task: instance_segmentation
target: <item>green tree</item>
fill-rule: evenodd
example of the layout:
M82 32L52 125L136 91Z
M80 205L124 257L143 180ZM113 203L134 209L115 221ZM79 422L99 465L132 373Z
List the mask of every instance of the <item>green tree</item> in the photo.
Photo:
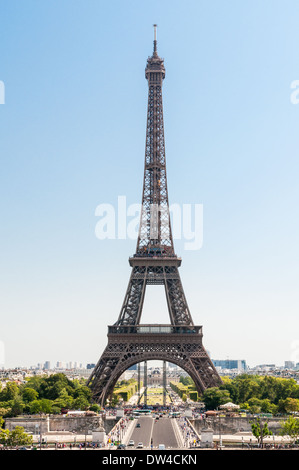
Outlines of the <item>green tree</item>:
M260 377L256 376L250 376L246 374L241 374L235 378L233 382L234 384L234 390L235 392L231 398L233 402L238 403L243 403L247 401L251 398L260 398Z
M0 431L0 444L7 447L8 443L10 432L8 429L5 429L1 428Z
M264 413L270 413L275 414L277 410L277 406L272 403L271 403L270 399L266 398L261 400L261 412Z
M275 405L268 399L250 398L247 402L240 405L242 409L247 409L250 413L254 414L261 413L270 413L275 414L277 411L277 406Z
M232 401L235 403L245 405L250 399L255 398L261 400L262 407L267 407L267 403L263 400L268 400L273 405L272 412L274 411L279 404L279 411L283 406L283 401L288 398L299 399L299 386L294 379L286 379L278 377L268 376L260 376L254 375L242 374L232 379L226 377L222 377L223 383L220 388L228 390Z
M29 404L30 408L30 413L33 414L37 414L41 413L48 414L52 412L52 401L47 399L41 399L37 400L34 400Z
M299 410L299 399L289 397L287 398L286 398L284 402L286 403L284 405L286 412L298 412Z
M40 398L46 398L44 399L54 400L59 397L60 392L64 389L66 390L68 394L72 396L74 392L75 388L74 384L62 373L58 373L45 378L40 384L39 393Z
M113 393L110 400L110 404L113 408L114 407L119 403L120 397L117 393Z
M253 435L256 437L260 446L263 447L263 438L267 436L272 435L272 433L268 428L268 424L267 420L263 425L260 418L257 418L256 421L250 421Z
M1 402L0 405L0 416L8 417L10 415L11 411L10 402Z
M297 440L299 435L299 419L292 416L290 416L283 424L281 428L280 434L283 435L288 435L293 441L293 442Z
M73 401L74 401L73 397L68 394L66 389L65 388L61 390L61 391L58 398L53 401L53 405L52 410L53 412L60 413L62 408L72 408L73 406Z
M195 401L195 402L198 401L198 392L196 391L190 391L189 396L190 400Z
M280 400L284 400L287 398L299 398L299 386L294 379L278 379L278 389L277 394L276 403Z
M76 398L73 403L72 408L75 409L85 410L89 408L89 401L84 397L86 396L80 396Z
M38 392L33 388L27 387L23 389L22 394L23 401L26 403L32 402L32 401L37 399L38 397Z
M261 399L267 399L272 403L278 403L279 396L280 390L280 379L275 377L269 376L265 376L260 378L260 395Z
M45 379L45 377L41 376L35 376L27 378L26 379L26 385L25 383L22 387L21 385L21 393L23 388L31 388L35 390L39 393L41 386L42 383Z
M299 400L294 398L288 397L284 399L280 399L278 403L278 408L279 412L284 413L289 413L295 411L299 411Z
M193 385L194 387L194 382L190 376L180 376L180 382L185 385L187 386L191 386Z
M96 404L92 404L89 408L90 411L94 411L94 412L98 413L101 409L100 405Z
M14 400L17 396L19 393L19 388L16 382L8 382L5 387L4 387L0 393L0 401L7 401Z
M228 402L231 401L231 398L228 391L227 390L223 390L217 387L212 387L205 390L201 398L205 404L206 408L209 410L217 409L219 406Z
M10 416L17 416L23 413L23 411L25 407L25 405L21 398L22 397L17 396L12 400L11 401L11 405Z
M248 403L249 411L252 414L256 414L261 412L262 402L262 401L257 398L253 398L255 397L251 398L250 398L247 403Z
M7 445L10 446L14 446L31 445L33 441L33 437L24 432L24 428L20 426L16 426L13 430L9 432L8 436Z
M82 385L77 389L75 390L74 394L74 398L83 397L90 401L92 397L92 393L89 387L85 386L86 385Z

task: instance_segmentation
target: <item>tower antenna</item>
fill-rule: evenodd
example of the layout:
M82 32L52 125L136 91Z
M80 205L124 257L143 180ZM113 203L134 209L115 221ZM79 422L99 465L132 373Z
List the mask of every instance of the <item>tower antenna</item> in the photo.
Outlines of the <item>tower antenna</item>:
M157 53L157 24L152 25L154 26L154 53Z

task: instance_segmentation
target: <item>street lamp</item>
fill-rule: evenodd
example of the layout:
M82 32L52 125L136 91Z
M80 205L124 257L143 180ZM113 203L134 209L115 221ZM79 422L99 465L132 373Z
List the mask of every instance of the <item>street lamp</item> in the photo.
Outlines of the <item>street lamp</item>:
M73 430L74 438L74 448L76 445L76 430Z
M219 412L219 408L217 408L219 421L219 446L221 451L222 446L222 442L221 429L221 417Z
M42 450L42 436L41 423L42 425L41 418L41 412L40 414L40 450Z

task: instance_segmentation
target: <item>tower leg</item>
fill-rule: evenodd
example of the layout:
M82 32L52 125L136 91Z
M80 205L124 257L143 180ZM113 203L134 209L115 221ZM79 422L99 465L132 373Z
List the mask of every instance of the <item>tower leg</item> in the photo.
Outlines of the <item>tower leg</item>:
M163 405L165 408L166 404L166 361L163 361Z
M147 361L145 361L144 364L144 405L147 406Z
M140 375L140 364L139 362L137 366L138 378L138 402L139 404L140 396L141 380Z

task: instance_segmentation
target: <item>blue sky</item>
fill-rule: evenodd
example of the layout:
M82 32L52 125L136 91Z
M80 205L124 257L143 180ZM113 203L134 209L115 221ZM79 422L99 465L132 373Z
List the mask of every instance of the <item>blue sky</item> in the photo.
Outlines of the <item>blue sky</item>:
M28 365L49 361L97 362L106 344L107 325L117 321L130 273L128 258L135 251L135 240L100 240L95 236L96 208L101 203L116 205L118 196L125 195L128 204L141 202L146 121L147 85L144 74L146 59L152 53L153 23L158 23L158 52L165 60L166 75L163 94L169 198L171 203L203 204L203 247L196 251L184 250L183 240L176 240L176 250L183 260L180 273L194 322L203 326L204 344L214 359L246 359L249 365L275 363L281 366L286 359L299 362L298 281L299 277L298 220L298 182L299 106L291 103L291 83L299 78L299 5L297 1L180 1L168 0L147 2L139 1L64 0L51 2L2 0L0 4L1 33L0 50L0 79L5 85L5 104L0 105L1 208L0 313L1 317L0 338L5 349L5 367ZM145 303L144 321L159 322L164 300L158 287L157 294L149 288Z

